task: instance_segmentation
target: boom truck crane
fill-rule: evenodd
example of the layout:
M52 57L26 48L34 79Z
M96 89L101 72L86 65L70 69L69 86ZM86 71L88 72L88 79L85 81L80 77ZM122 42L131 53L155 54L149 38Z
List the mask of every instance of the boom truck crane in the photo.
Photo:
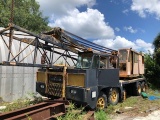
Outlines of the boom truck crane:
M103 109L109 104L115 105L120 101L126 99L126 93L134 95L140 95L141 91L146 91L147 84L143 76L144 72L144 58L143 54L135 51L130 48L128 49L123 49L115 50L107 48L91 42L58 27L54 28L47 32L42 33L38 35L31 32L13 24L11 24L6 28L0 31L1 37L3 41L8 49L8 56L7 60L3 61L0 65L11 66L38 67L39 67L37 72L36 91L44 96L55 98L63 98L69 100L71 100L77 104L86 105L93 109L96 108ZM18 41L20 45L17 45L18 51L15 55L12 50L12 43L14 40ZM61 57L64 59L67 65L55 65L56 61ZM30 53L22 57L23 52L29 47L27 46L33 46L34 48ZM32 63L25 63L24 60L30 55L34 56ZM73 62L73 67L69 66L70 62L69 64L67 57ZM54 55L55 53L60 55L54 62ZM42 55L41 61L37 56L38 53ZM26 44L26 47L21 47L22 42ZM18 30L19 34L16 34Z

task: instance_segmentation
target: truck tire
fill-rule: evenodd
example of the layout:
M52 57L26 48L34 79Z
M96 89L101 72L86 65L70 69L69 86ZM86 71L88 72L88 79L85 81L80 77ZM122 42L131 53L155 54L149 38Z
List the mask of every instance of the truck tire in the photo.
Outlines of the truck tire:
M127 96L126 90L124 88L123 93L123 98L122 98L124 102L126 100Z
M135 85L134 89L133 92L134 90L134 95L139 96L141 95L141 83L140 82L136 82Z
M146 83L142 82L141 87L142 92L146 92L145 84Z
M117 88L111 88L108 94L108 100L109 104L114 105L116 105L118 103L119 99L119 92Z
M96 108L99 109L103 109L107 107L107 98L106 93L105 95L102 91L99 95L98 100L97 98Z
M146 86L148 85L144 82L142 82L141 87L142 92L146 92L148 87Z

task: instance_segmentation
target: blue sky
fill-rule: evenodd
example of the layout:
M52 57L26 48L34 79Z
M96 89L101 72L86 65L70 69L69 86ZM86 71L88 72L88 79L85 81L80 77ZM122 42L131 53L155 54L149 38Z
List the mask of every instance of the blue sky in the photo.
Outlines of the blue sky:
M153 42L154 39L160 31L160 28L157 26L160 26L160 20L155 19L155 18L154 14L150 15L145 18L140 17L136 12L130 10L131 8L132 1L130 0L129 0L126 2L122 0L109 0L101 1L103 0L98 0L96 5L92 8L98 9L101 13L103 13L105 17L107 22L109 22L110 26L111 26L114 28L118 27L121 30L119 31L115 31L116 35L124 36L126 38L133 41L134 40L140 38L146 41L147 42ZM126 31L124 27L128 27L131 26L132 28L132 29L136 30L135 33L132 33L128 31ZM119 1L121 2L116 2Z
M134 49L138 51L148 52L148 50L153 53L153 47L152 43L154 39L160 31L160 9L159 11L160 5L160 0L57 0L59 1L53 0L46 0L48 1L40 0L36 0L40 3L40 8L44 16L49 16L49 26L54 27L58 26L79 36L94 42L101 45L114 49L124 48L128 48L132 47Z

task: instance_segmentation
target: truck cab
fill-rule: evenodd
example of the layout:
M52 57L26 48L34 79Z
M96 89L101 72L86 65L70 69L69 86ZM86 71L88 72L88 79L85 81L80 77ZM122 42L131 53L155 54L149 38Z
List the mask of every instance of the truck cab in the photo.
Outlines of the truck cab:
M86 51L78 53L77 63L75 67L70 68L65 66L55 66L51 68L38 69L37 74L36 91L45 96L51 96L54 98L64 98L73 102L77 104L88 106L93 109L98 108L103 109L109 104L113 105L117 104L119 100L125 99L126 93L132 95L132 94L136 95L140 95L141 91L145 91L146 85L145 78L139 76L143 74L144 66L143 55L134 51L130 49L122 49L118 51L115 51L111 54L103 52L103 53L95 51Z
M119 97L119 90L120 86L119 79L118 57L104 53L99 53L91 51L86 51L88 52L80 52L78 58L76 67L73 69L67 69L66 71L67 75L66 94L66 98L76 102L77 103L85 104L92 108L98 107L101 106L105 107L107 103L103 105L100 105L103 103L98 103L99 98L101 98L105 96L105 98L104 102L108 100L107 96L109 95L109 92L116 88L115 93L114 100L112 100L111 95L109 99L113 101L111 102L115 105L118 101ZM112 60L114 57L115 61L113 63Z

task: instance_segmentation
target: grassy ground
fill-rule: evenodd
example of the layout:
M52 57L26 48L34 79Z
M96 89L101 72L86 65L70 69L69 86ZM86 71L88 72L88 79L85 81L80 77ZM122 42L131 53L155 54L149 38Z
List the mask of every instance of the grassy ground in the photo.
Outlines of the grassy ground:
M35 97L35 98L31 100L32 99L24 98L26 99L22 98L24 99L18 99L12 102L4 102L1 97L0 99L1 103L0 101L0 106L5 106L6 108L5 109L1 109L0 112L1 113L12 111L22 108L27 107L31 105L36 104L40 102L42 102L42 98L40 97Z
M141 96L131 96L126 99L126 100L121 103L119 103L115 106L108 106L107 110L106 108L106 113L114 115L112 114L118 114L122 113L127 115L130 116L143 116L147 115L150 111L155 110L160 108L160 99L152 100L147 99L149 98L144 98ZM147 92L147 95L150 96L160 96L160 91L154 90L149 89Z

